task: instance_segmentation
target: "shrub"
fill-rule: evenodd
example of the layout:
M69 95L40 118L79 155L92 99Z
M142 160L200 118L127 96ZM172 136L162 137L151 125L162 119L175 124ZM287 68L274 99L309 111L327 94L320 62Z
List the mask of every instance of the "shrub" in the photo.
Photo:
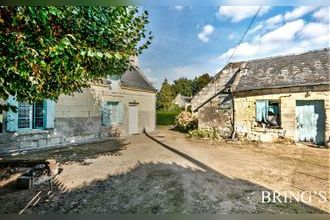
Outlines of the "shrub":
M176 116L176 125L179 130L183 131L187 131L191 130L196 129L198 125L198 121L197 117L190 112L186 111L182 111L181 113Z
M190 131L189 130L189 135L191 138L200 139L214 139L212 140L218 139L222 139L222 136L220 130L216 128L208 127L206 128L195 129Z
M176 112L177 114L181 112L183 109L184 111L184 109L180 107L176 104L174 104L172 103L169 107L168 111L171 112Z
M178 112L170 112L162 111L158 111L156 114L156 121L157 125L175 125L175 121L176 117L178 114Z

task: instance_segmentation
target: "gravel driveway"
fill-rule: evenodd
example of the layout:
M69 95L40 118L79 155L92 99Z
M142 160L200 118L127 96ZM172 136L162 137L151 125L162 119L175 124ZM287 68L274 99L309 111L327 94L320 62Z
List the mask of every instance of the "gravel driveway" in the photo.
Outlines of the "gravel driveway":
M277 203L261 203L261 190L294 190L298 188L306 190L324 190L329 192L329 149L313 149L303 146L280 144L230 143L215 143L208 141L192 141L185 138L184 134L171 131L163 128L149 137L142 134L129 137L126 141L131 143L114 155L107 154L85 159L84 163L76 162L62 164L63 171L56 179L56 187L50 195L44 195L42 200L35 206L28 209L25 213L195 213L319 213L323 211L329 211L327 204L321 205L312 200L311 207L300 203L281 204ZM34 192L47 189L46 185L37 189L29 190L25 193L21 191L10 195L1 194L0 203L5 204L16 195L20 196L24 205L32 198ZM1 213L14 213L24 207L17 207L9 209L2 205Z

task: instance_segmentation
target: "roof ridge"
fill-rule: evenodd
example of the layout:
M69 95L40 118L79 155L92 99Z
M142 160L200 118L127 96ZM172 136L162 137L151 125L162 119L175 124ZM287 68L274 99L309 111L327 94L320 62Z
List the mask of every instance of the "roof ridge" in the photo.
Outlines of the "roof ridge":
M145 81L147 84L156 90L152 84L145 75L142 71L138 66L134 66L136 67L133 67L140 75Z
M248 60L242 60L234 62L228 63L231 64L243 63L252 62L266 60L280 58L295 56L303 55L306 54L311 53L320 52L328 50L330 50L330 47L326 47L324 48L316 49L302 52L298 53L291 53L287 54L279 55L264 57Z

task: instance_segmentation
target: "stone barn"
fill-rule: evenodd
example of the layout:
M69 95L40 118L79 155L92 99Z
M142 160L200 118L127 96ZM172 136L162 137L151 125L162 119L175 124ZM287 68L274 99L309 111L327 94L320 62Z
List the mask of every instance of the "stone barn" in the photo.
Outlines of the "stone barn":
M225 132L229 137L233 135L243 136L251 140L271 142L279 138L285 138L322 145L328 144L330 140L330 77L329 48L299 54L266 58L240 62L231 63L218 73L212 81L192 99L192 110L198 114L199 127L217 127Z

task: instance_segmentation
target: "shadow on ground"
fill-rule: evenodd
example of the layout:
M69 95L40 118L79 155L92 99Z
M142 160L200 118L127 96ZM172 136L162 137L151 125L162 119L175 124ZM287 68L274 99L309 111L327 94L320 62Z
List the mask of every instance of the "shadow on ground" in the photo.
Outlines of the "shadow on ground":
M179 151L147 134L146 135L150 138L159 144L159 145L188 160L200 168L195 169L174 163L139 163L134 167L124 173L118 175L108 176L106 179L95 181L78 189L67 191L64 185L60 182L55 180L55 185L53 189L53 193L49 196L45 195L36 205L26 210L26 213L55 214L69 214L78 213L85 214L98 213L145 214L174 213L206 214L225 213L324 213L320 210L297 202L283 204L279 203L261 203L261 191L270 190L262 186L240 179L233 179L223 175L201 162L184 153ZM20 197L20 191L15 194L16 197L10 196L0 197L1 206L0 213L16 213L31 199L36 192L36 189L30 191L30 196ZM45 185L43 190L46 192L50 189Z
M321 211L299 203L281 204L265 204L261 203L261 191L267 189L243 180L229 178L214 172L195 170L188 167L183 167L174 163L170 164L158 163L140 163L129 171L120 175L108 177L106 180L96 181L89 185L69 192L63 192L59 187L54 193L53 197L43 201L27 211L27 213L41 213L45 214L72 213L147 213L151 214L166 213L320 213Z
M115 139L113 140L106 141L95 143L83 144L75 146L63 147L52 149L47 149L38 151L34 151L22 152L15 155L8 155L0 156L0 162L7 161L15 160L34 161L50 159L54 159L61 164L79 163L83 165L89 165L85 161L86 159L95 158L108 155L114 156L118 156L122 153L119 152L122 151L128 143L125 140Z

